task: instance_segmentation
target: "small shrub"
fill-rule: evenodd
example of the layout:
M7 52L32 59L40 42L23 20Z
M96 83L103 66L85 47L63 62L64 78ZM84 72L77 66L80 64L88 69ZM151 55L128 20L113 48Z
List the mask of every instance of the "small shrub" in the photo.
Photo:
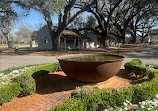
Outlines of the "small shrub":
M56 106L56 111L87 111L87 108L84 106L86 105L81 99L71 98L65 101L66 102L59 103L57 107Z
M71 97L81 99L84 104L85 109L89 111L95 111L95 108L96 110L99 106L100 103L101 105L101 96L100 92L101 93L99 88L98 87L86 86L82 86L84 87L79 87L74 90L71 95Z
M111 88L107 89L103 89L101 92L103 93L101 93L102 101L104 102L102 102L105 108L108 108L112 106L119 106L123 105L123 104L126 100L130 101L132 100L133 90L131 90L127 88Z
M138 64L136 65L141 65L142 63L142 61L140 59L136 58L135 58L130 62L136 62Z
M9 85L1 87L0 90L0 104L2 104L6 102L8 102L14 98L15 97L19 95L20 91L20 89L21 89L19 84L17 83L10 83Z
M33 94L36 90L36 85L35 81L31 76L23 75L21 76L19 76L13 79L13 82L15 82L19 83L21 88L20 93L20 94L24 96Z
M35 80L36 79L41 76L48 74L49 72L53 72L60 71L62 70L59 63L48 63L50 64L46 64L38 66L35 67L30 70L26 71L24 74L32 76Z

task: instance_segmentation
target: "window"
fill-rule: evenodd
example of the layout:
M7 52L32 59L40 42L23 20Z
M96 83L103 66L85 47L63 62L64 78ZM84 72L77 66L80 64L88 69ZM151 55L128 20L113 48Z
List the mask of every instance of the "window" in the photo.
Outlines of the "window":
M48 43L48 39L49 38L45 37L44 42L45 43L47 44Z

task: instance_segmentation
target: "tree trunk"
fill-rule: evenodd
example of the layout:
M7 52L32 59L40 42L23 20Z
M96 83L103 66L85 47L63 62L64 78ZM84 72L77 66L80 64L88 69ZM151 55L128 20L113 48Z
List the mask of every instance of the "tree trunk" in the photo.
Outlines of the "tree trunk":
M132 39L132 43L135 44L136 42L136 34L131 34Z
M143 43L143 42L145 38L146 37L141 37L142 39L141 38L141 43Z
M125 43L125 34L126 34L124 29L121 33L123 42L124 45Z
M108 46L109 46L109 42L108 33L108 29L106 28L102 33L102 35L101 40L102 38L101 43L103 47Z
M10 47L10 43L9 36L8 35L4 35L6 38L8 46L8 48L12 48Z
M134 31L134 33L132 37L134 45L136 42L136 31Z
M52 45L53 46L52 49L56 51L59 50L60 50L60 38L62 33L53 32L52 34L51 32Z
M1 43L3 46L3 37L1 35Z

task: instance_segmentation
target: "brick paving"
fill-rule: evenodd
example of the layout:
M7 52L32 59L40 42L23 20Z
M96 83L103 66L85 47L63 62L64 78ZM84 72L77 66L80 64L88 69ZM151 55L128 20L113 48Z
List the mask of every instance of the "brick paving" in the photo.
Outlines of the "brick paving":
M46 94L46 99L43 100L27 109L26 111L43 111L47 110L54 109L57 104L61 102L66 100L67 99L71 96L71 92L74 90L69 90L69 89L67 90L57 91L52 93ZM120 71L117 75L111 78L106 81L101 82L93 84L89 83L88 84L86 83L85 85L95 85L101 88L119 87L127 87L131 86L131 80L128 78L124 78L119 76L122 74L124 74L124 72ZM61 76L61 75L66 77L66 75L62 72L56 72L58 73L54 73L52 74L57 74ZM62 81L67 83L67 82L71 81L70 83L73 84L71 80L67 78L64 78L68 80L66 81ZM73 81L74 83L81 84L83 85L83 83L81 83ZM59 78L57 78L59 79L57 80L61 82ZM62 87L64 86L60 86L58 85L58 87ZM127 75L126 73L125 75ZM57 84L59 83L55 83ZM80 86L82 85L78 85Z

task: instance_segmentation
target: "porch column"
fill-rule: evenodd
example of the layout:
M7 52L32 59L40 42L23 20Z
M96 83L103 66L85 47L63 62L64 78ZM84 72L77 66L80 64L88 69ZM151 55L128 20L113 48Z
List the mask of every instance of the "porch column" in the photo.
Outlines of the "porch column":
M74 49L76 49L76 39L74 39Z
M84 43L84 38L82 41L82 49L83 49L85 44Z
M64 38L64 48L66 51L66 38Z

